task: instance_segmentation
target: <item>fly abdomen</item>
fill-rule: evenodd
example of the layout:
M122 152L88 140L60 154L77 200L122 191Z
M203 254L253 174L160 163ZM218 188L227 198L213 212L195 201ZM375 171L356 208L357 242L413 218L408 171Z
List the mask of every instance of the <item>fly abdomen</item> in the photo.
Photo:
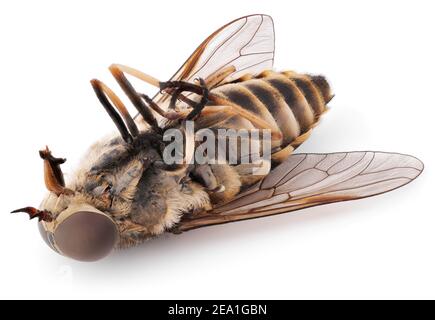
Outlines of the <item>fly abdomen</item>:
M265 71L255 78L251 78L243 79L237 82L223 85L213 90L213 92L225 97L227 99L260 117L270 123L271 129L279 130L282 134L282 140L278 143L281 149L287 148L288 152L292 151L291 147L295 148L307 139L312 129L316 124L323 112L327 110L326 104L332 98L329 85L325 78L321 76L312 76L288 71L280 73L272 71Z
M315 119L313 110L312 109L302 92L295 83L288 78L283 75L279 75L275 76L269 77L262 79L271 85L277 90L278 90L293 113L295 117L299 124L302 133L307 131L311 126L314 122Z
M270 111L267 105L262 102L257 95L247 88L239 83L233 83L224 85L213 90L212 92L221 96L251 112L267 122L271 130L278 132L280 131L276 120L273 115ZM282 145L283 139L278 140L272 140L272 148L276 149ZM222 127L228 127L225 123ZM240 129L248 129L246 128L237 128Z
M325 102L322 95L320 91L312 81L306 76L300 76L291 74L289 77L301 91L304 95L314 114L316 121L325 110Z
M269 83L260 79L255 79L242 84L242 85L252 92L267 108L275 120L283 136L282 144L286 145L290 143L300 135L301 131L299 123L291 109L289 107L281 93Z

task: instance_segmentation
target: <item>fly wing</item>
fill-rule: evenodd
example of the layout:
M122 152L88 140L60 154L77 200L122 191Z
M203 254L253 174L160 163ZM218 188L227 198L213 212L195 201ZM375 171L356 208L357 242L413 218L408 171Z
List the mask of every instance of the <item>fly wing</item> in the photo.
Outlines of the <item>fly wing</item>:
M173 232L180 232L205 226L261 217L288 212L313 206L368 197L384 193L395 189L407 184L419 176L423 169L423 163L415 157L396 153L376 152L349 152L345 153L317 154L296 154L291 156L284 162L278 166L267 176L261 181L249 189L243 192L230 202L205 213L184 216Z
M243 17L235 20L221 27L204 40L180 68L171 78L172 81L179 80L192 82L197 78L201 78L205 79L221 70L226 70L224 79L212 86L235 80L246 74L256 75L273 67L275 47L274 27L272 18L267 15L258 14ZM162 93L158 93L153 99L164 109L170 95Z
M235 70L226 78L226 81L234 80L247 73L257 74L267 69L271 69L273 65L274 53L274 27L272 17L265 15L252 15L237 19L223 26L206 38L171 79L177 80L192 81L196 78L205 78L214 73L229 66L234 66Z

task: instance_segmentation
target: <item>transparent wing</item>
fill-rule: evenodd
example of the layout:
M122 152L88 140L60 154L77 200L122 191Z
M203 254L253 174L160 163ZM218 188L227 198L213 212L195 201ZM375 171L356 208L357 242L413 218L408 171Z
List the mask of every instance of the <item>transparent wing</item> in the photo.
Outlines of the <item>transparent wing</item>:
M257 74L266 69L272 68L274 56L274 29L272 17L265 15L253 15L240 18L231 22L217 30L206 39L195 51L177 72L172 79L191 81L198 77L205 78L221 69L230 66L234 66L235 70L228 76L227 81L234 80L247 73Z
M201 44L192 54L170 80L181 80L191 82L198 78L204 79L225 69L232 68L231 72L227 73L225 78L216 85L235 80L246 74L256 75L262 72L273 67L274 54L275 49L274 44L275 41L273 19L269 16L260 14L247 16L237 19L225 25L217 30L204 40ZM164 103L169 99L167 94L158 93L153 99L164 108Z
M261 217L329 203L358 199L373 196L393 190L407 184L417 177L423 171L423 163L415 157L396 153L374 152L349 152L347 153L315 154L297 154L290 156L288 160L278 166L260 182L238 196L229 203L216 207L211 211L196 215L190 215L183 218L175 230L176 233L204 226Z

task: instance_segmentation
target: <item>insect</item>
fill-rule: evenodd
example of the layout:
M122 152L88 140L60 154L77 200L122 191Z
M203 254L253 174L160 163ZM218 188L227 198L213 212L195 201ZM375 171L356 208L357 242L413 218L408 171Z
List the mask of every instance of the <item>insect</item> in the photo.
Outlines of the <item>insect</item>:
M29 213L30 218L37 218L42 236L49 246L60 254L83 261L94 261L107 255L115 248L123 248L136 245L165 232L178 233L201 227L272 215L324 204L368 197L395 189L415 179L423 170L423 163L414 157L402 154L379 152L348 152L325 154L293 154L294 150L307 139L325 111L333 96L328 82L323 76L273 71L275 46L273 18L266 15L252 15L240 18L225 25L207 37L169 81L162 82L147 74L123 65L112 65L109 69L137 111L137 117L132 117L119 97L101 81L92 79L91 84L99 100L115 124L119 132L97 142L90 147L77 170L65 182L61 168L66 159L54 157L48 148L39 152L44 164L44 178L48 193L39 208L27 207L12 211ZM196 128L269 130L271 139L271 171L267 174L253 175L248 165L228 162L209 164L186 163L168 164L163 161L165 148L164 131L170 128L183 130L187 121L193 121ZM157 87L160 91L152 98L136 91L125 75L135 77Z

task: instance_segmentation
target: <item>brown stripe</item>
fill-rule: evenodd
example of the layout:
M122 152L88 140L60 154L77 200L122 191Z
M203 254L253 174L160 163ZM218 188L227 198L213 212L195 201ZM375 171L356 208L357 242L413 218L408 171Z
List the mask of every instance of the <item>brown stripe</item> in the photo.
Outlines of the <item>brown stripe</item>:
M230 111L236 115L244 118L250 121L256 128L263 129L271 129L271 136L273 141L282 141L282 134L280 130L276 128L271 128L271 125L259 115L252 112L224 97L224 95L217 92L211 92L209 96L211 102L217 105L223 106L227 106L231 107Z
M212 92L216 91L225 96L227 99L260 117L264 120L270 125L271 129L279 129L274 119L271 114L263 103L253 94L248 89L243 86L239 84L228 84L217 88Z
M295 83L303 93L306 99L310 105L317 119L323 112L325 107L325 103L322 95L320 91L310 80L304 77L292 79Z
M283 134L283 144L286 145L292 142L296 137L300 135L300 129L299 124L291 110L288 107L280 93L273 87L269 83L256 79L243 83L243 86L250 90L267 108L277 123Z
M314 115L312 110L310 106L305 98L303 94L299 89L294 82L282 75L277 76L265 78L263 80L270 84L281 93L285 101L294 114L296 118L300 125L301 131L304 132L309 129L314 120Z

